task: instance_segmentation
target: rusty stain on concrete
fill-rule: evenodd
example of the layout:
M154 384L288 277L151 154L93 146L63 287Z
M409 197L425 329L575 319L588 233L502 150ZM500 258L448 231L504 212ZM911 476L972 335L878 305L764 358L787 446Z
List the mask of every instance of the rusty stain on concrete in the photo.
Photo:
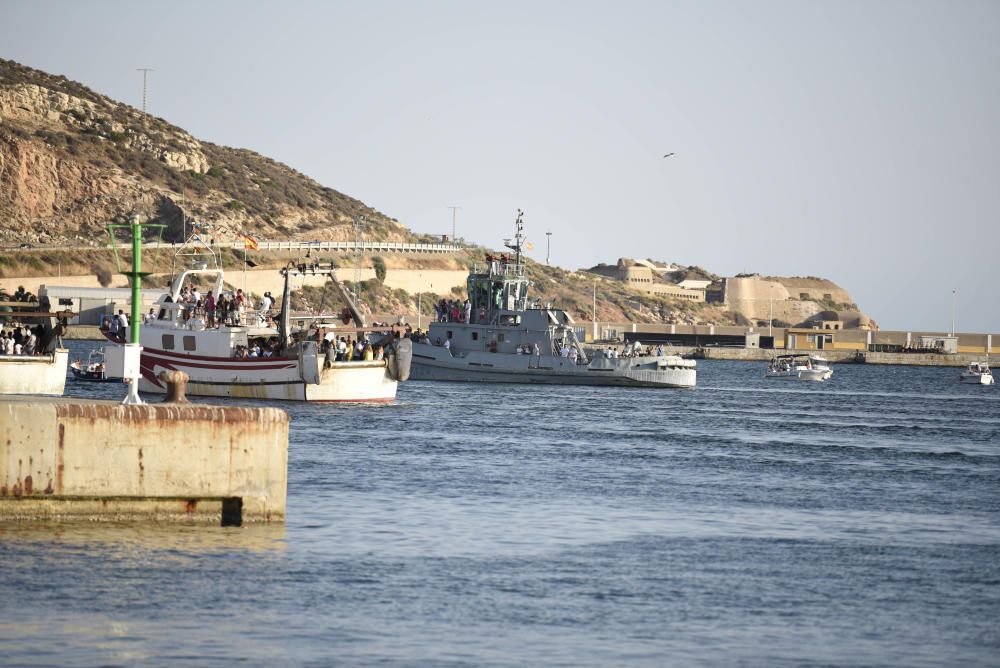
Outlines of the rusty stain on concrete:
M178 422L189 421L209 421L236 424L248 424L269 425L288 423L289 419L287 412L277 408L266 407L254 408L212 406L200 404L162 404L122 405L111 402L105 403L65 403L59 402L54 404L57 419L109 420L123 422L140 422L147 424L151 421Z
M64 478L64 455L65 433L65 425L60 423L58 427L58 445L56 461L57 465L57 470L56 491L61 494L64 488L63 482Z

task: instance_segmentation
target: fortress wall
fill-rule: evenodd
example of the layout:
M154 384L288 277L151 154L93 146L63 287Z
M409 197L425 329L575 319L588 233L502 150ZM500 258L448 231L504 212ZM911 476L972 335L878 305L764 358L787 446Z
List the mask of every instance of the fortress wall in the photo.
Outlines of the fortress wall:
M827 294L835 301L845 303L852 303L848 293L831 282L811 279L790 279L772 280L756 277L726 278L725 303L731 310L740 312L752 320L767 320L771 313L773 318L792 323L800 322L822 310L818 303L810 301L800 301L800 293L808 293L812 299L823 300Z

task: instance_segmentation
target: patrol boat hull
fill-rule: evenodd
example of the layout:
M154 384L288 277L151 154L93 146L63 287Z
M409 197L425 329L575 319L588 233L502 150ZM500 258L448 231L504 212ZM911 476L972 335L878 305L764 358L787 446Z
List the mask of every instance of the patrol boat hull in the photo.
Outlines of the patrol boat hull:
M576 364L572 359L560 357L476 352L460 353L455 357L445 348L423 343L413 345L411 380L501 383L544 384L681 388L694 387L696 383L695 362L672 356L655 356L610 359L598 358L587 364Z

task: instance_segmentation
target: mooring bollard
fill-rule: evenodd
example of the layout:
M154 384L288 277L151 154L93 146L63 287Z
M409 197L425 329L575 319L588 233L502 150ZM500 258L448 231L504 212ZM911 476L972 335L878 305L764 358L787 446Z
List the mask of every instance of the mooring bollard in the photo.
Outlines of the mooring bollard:
M189 377L185 372L173 370L175 371L161 371L157 377L168 386L164 403L189 403L185 395L185 390Z

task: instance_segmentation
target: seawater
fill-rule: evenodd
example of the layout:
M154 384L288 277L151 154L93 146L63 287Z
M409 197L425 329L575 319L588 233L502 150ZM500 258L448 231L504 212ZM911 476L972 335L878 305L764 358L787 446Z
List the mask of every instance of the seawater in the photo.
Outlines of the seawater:
M233 528L137 524L0 524L0 663L6 666L259 665L570 666L663 665L1000 665L1000 390L958 384L959 369L836 365L833 380L819 384L764 381L762 364L700 361L697 389L683 391L412 382L401 386L396 404L383 406L282 405L291 415L287 517L286 525ZM123 387L68 381L67 396L119 399ZM96 344L73 343L74 357Z

